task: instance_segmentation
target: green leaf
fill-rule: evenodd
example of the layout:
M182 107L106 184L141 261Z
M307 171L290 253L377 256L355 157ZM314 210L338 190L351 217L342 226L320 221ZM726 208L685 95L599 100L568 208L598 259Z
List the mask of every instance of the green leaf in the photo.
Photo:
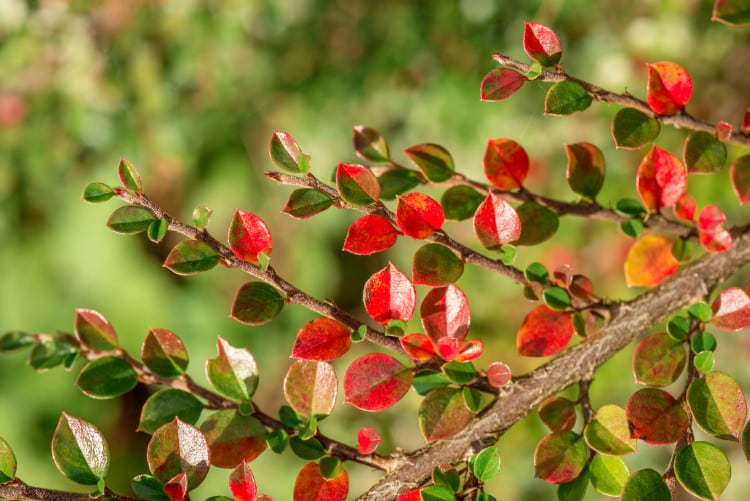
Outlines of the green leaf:
M336 478L340 474L341 470L341 461L338 457L332 456L325 456L320 459L319 464L321 474L324 478L330 480Z
M405 150L404 154L410 159L412 163L420 169L428 180L438 183L446 180L453 176L455 168L453 159L450 153L443 147L439 145L431 143L417 144Z
M194 208L192 215L192 220L195 227L200 230L205 228L208 224L210 220L213 213L212 209L204 205L201 205Z
M480 411L485 405L484 398L482 392L474 388L464 387L463 390L463 395L466 406L471 412L476 413Z
M477 374L472 362L461 362L451 361L444 364L443 369L445 375L457 384L467 384L475 378Z
M472 217L481 203L485 200L486 196L482 194L473 188L463 185L458 185L450 188L443 193L439 204L443 207L445 218L451 220L464 220Z
M147 229L147 236L149 240L155 243L160 243L166 235L168 230L168 223L166 219L159 219L152 222Z
M204 405L193 394L174 388L164 388L151 395L144 404L141 412L138 430L151 434L163 425L168 423L176 417L190 424L194 424L200 416Z
M419 408L418 413L420 430L428 443L449 438L453 436L464 428L472 418L472 414L466 406L461 388L445 387L435 389L426 395Z
M305 154L290 134L283 132L275 131L271 139L269 147L269 153L273 162L280 168L293 173L306 173L309 169L309 165L310 157Z
M536 282L545 285L549 282L549 273L545 266L541 263L537 262L533 262L528 266L524 272L525 278L530 282Z
M365 340L367 331L367 326L363 324L351 333L351 338L353 343L361 342Z
M675 316L668 322L667 327L667 331L670 336L677 341L682 341L687 338L690 332L690 328L689 321L686 317L682 316Z
M501 262L507 266L510 266L514 261L517 253L516 246L509 244L505 244L500 247L499 251Z
M560 484L557 491L557 497L559 501L583 501L590 479L590 475L587 467L586 466L576 478L569 482Z
M355 152L361 159L372 162L379 163L390 161L389 149L386 140L379 132L372 128L362 125L357 125L353 127L353 143Z
M628 236L632 238L636 238L640 236L643 230L643 223L639 219L633 218L621 223L620 227L623 233Z
M542 402L538 409L539 416L543 423L553 432L559 431L570 430L574 427L577 417L575 409L576 403L564 397L550 397Z
M477 479L483 482L485 482L496 476L500 470L501 464L499 452L496 446L491 446L480 451L473 459L471 466L472 472Z
M240 401L249 401L255 392L258 382L258 370L256 361L250 352L243 348L236 348L232 346L225 340L219 336L217 340L217 358L206 360L206 374L209 381L217 392L232 400Z
M78 348L65 339L49 339L34 345L29 357L29 363L36 371L43 371L57 366L77 356L78 352Z
M634 199L628 198L624 198L619 200L616 204L616 210L625 215L633 217L637 217L642 214L646 212L646 211L642 204L638 201Z
M173 501L170 497L165 494L162 484L153 477L149 475L142 474L133 478L131 485L134 493L141 499L145 501Z
M718 21L731 26L742 26L750 24L750 3L746 0L716 0L714 6L711 21Z
M661 126L659 121L638 110L631 108L623 108L617 112L613 120L611 130L615 143L618 148L629 149L637 149L650 143L656 139L659 135Z
M156 328L150 328L144 341L141 352L141 357L145 365L152 371L160 376L169 377L174 377L183 374L188 365L189 359L185 346L180 338L170 331L166 329Z
M693 318L702 322L708 322L711 318L713 314L711 308L707 303L703 302L697 302L690 305L688 309L688 314Z
M517 213L521 223L521 232L519 238L513 243L516 245L522 245L531 246L536 245L549 239L557 232L559 225L559 218L553 211L545 207L534 202L525 202L516 208Z
M739 440L744 425L747 417L747 404L742 389L733 377L720 372L711 372L692 382L687 391L687 402L695 420L701 428L709 434L721 439L734 440Z
M7 483L14 479L15 477L17 466L16 458L9 444L0 436L0 485Z
M671 501L671 494L661 474L652 469L642 469L630 475L623 488L621 497L621 501Z
M138 375L129 363L119 357L103 357L89 362L81 371L75 384L84 394L97 399L108 399L122 395L133 389L138 381Z
M366 206L375 202L380 197L380 185L370 168L362 165L354 164L339 163L336 173L336 185L341 198L348 203L355 206Z
M90 203L99 203L107 201L113 197L114 193L113 189L109 185L99 182L92 182L86 186L83 192L82 197L83 200Z
M677 479L684 488L693 494L703 499L712 500L718 499L720 495L728 485L731 475L731 466L726 456L718 447L706 442L696 441L679 450L675 457L674 464L674 469Z
M462 276L464 269L464 262L452 250L442 245L433 243L429 243L419 248L414 254L412 266L412 271L413 283L416 285L425 285L433 287L444 286L455 282Z
M106 224L112 231L123 234L136 234L147 230L151 223L157 219L155 215L148 209L135 205L126 205L115 210L110 216Z
M545 100L545 114L552 115L567 115L587 109L592 104L592 96L578 83L568 80L564 80L553 85L547 93Z
M455 467L449 466L438 466L434 468L433 467L432 478L434 485L447 488L453 492L457 492L460 486L461 479Z
M332 199L326 194L318 190L309 188L302 188L292 192L286 204L281 212L298 219L306 219L324 211L332 205Z
M326 454L325 450L317 438L312 438L305 440L300 439L298 436L294 436L289 439L289 444L292 451L301 459L313 461L322 457Z
M448 488L443 486L437 486L433 485L420 489L420 495L421 501L455 501L455 496L453 492Z
M543 300L546 305L552 309L557 310L563 310L571 305L570 295L566 290L559 287L549 287L543 291Z
M222 409L208 416L201 424L200 428L209 444L211 464L221 468L233 468L244 460L248 462L252 461L256 458L266 449L268 432L264 425L255 417L243 415L235 409Z
M88 309L80 309L76 309L75 326L75 333L81 345L93 351L100 352L115 350L119 344L117 335L113 326L107 321L103 315L96 311Z
M280 293L272 286L262 282L248 282L241 287L238 291L233 302L230 317L242 323L248 325L261 325L271 321L279 314L284 305L284 299Z
M696 354L693 361L695 367L699 370L705 374L710 372L713 370L715 362L713 352L709 351L703 351Z
M704 131L693 131L686 140L683 151L683 159L687 168L689 173L711 174L719 171L725 165L727 158L727 149L725 144L720 141L713 135Z
M422 179L418 173L408 169L400 168L390 168L377 177L381 189L380 196L381 199L392 200L397 196L407 192L421 183Z
M635 452L637 447L637 440L631 437L625 410L618 405L603 405L597 410L593 420L586 425L583 435L589 447L603 454L617 456Z
M594 456L589 466L589 470L592 484L597 491L605 495L612 496L619 496L629 476L629 471L626 465L622 459L618 457L599 454Z
M534 456L535 471L538 476L548 482L558 484L567 483L578 477L583 470L588 460L589 451L583 439L577 434L571 431L559 431L546 436L537 444Z
M141 192L143 187L140 175L134 164L127 159L121 158L118 164L118 176L123 186L127 189L136 192Z
M444 387L451 384L451 380L446 375L442 373L424 369L414 374L412 382L412 386L418 395L424 396L434 389Z
M279 453L283 452L286 448L289 442L289 437L286 431L282 429L278 429L271 432L268 436L266 441L268 445L274 452Z
M574 192L589 199L593 200L599 192L603 184L605 173L605 159L600 149L591 143L585 142L569 144L565 145L567 157L567 170L566 175L569 185Z
M9 352L21 349L34 343L34 337L25 332L21 331L10 331L0 336L0 352Z
M188 482L188 490L192 490L204 480L209 468L209 450L207 442L202 432L196 428L175 418L174 420L156 430L149 441L147 449L147 460L150 472L160 482L164 484L179 474L185 472Z
M680 376L686 364L687 356L684 344L680 341L676 341L666 333L661 332L649 335L642 339L636 347L633 357L633 370L636 383L659 387L670 385Z
M56 466L61 473L75 482L84 485L95 485L106 476L109 465L109 449L106 441L99 430L91 423L69 415L63 412L59 420L52 438L52 456Z
M705 351L709 351L713 352L717 348L717 343L715 337L711 333L703 331L696 334L691 340L691 349L695 354Z
M175 273L181 275L189 275L211 270L219 261L219 257L216 251L207 243L197 240L188 240L177 244L170 252L164 262L163 266Z

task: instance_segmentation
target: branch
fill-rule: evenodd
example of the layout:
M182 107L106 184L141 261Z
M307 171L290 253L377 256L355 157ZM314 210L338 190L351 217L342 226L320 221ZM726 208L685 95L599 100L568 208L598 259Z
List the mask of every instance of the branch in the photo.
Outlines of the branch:
M695 118L684 110L674 115L658 115L654 113L646 102L628 93L617 93L604 89L586 81L574 77L561 70L556 72L547 70L543 70L536 80L548 82L558 82L569 80L577 83L596 99L600 101L636 109L661 122L675 127L698 131L704 131L712 134L716 133L717 125ZM527 74L531 71L531 66L501 54L497 53L492 56L494 60L503 65L517 70ZM741 145L750 146L750 134L739 132L733 132L728 141Z
M732 249L720 254L708 254L684 267L668 280L631 301L618 305L609 324L596 336L579 343L530 373L517 379L515 383L499 395L495 402L464 430L449 440L434 443L402 458L385 477L357 499L371 501L396 498L399 493L418 486L428 478L435 466L448 463L452 464L465 459L468 453L495 443L502 434L547 398L578 382L590 379L597 368L644 332L677 311L702 298L711 290L750 261L750 231L745 227L742 233L737 233Z
M0 486L0 499L24 499L44 501L95 501L113 497L121 501L137 501L137 498L128 497L117 494L106 488L104 494L94 497L91 496L87 493L76 493L42 488L31 486L23 482L19 479L15 479L10 482Z

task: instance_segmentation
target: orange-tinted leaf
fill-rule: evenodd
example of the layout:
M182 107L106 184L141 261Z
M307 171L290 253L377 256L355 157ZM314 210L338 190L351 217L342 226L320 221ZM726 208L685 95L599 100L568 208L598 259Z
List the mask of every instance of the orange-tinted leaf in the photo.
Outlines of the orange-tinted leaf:
M682 109L690 99L693 91L693 86L691 78L687 71L681 66L672 62L660 62L648 64L647 102L654 112L661 115L673 115Z
M459 340L465 339L468 332L470 321L470 313L468 301L464 293L458 286L452 284L445 287L435 288L426 295L420 306L421 321L426 334L436 343L443 337L449 337Z
M242 415L237 408L221 409L212 413L201 423L200 428L209 444L211 465L222 468L233 468L242 461L250 462L259 456L267 448L266 438L268 431L258 419L251 415Z
M426 335L419 333L412 333L399 338L399 341L406 354L413 359L419 361L428 360L435 356L435 348L432 340Z
M677 217L686 221L692 222L694 220L697 207L696 201L692 195L685 192L677 201L674 208L674 212Z
M743 132L746 134L750 133L750 108L748 108L745 112L743 119Z
M465 404L462 389L453 387L442 387L428 393L420 405L418 413L420 430L428 443L449 438L453 436L464 428L472 418L472 413Z
M537 444L534 455L534 464L537 476L550 483L557 484L562 484L570 482L579 476L586 465L589 455L589 449L581 436L571 431L559 431L546 436Z
M459 340L455 338L445 336L438 339L436 343L437 351L441 358L447 361L451 361L455 359L458 355L459 351Z
M460 340L457 354L453 360L457 362L467 362L475 359L482 355L484 348L483 340L474 339L461 341Z
M495 68L487 73L484 77L480 85L480 99L483 101L499 101L507 99L520 89L527 80L525 76L509 68Z
M361 427L357 434L357 449L360 454L366 455L375 452L382 439L375 429L372 427Z
M257 486L252 472L248 463L244 460L233 469L229 476L229 487L236 501L255 501L257 494Z
M348 476L345 470L342 468L337 476L332 479L327 479L322 476L318 464L314 462L310 462L300 471L296 479L293 492L293 497L294 501L344 501L348 493L349 485Z
M511 381L512 376L512 372L509 366L503 362L496 361L489 364L486 371L489 384L497 388L502 388Z
M628 253L624 267L626 282L629 287L638 286L651 286L658 285L678 270L679 263L672 254L672 241L662 236L656 235L645 235L634 242Z
M356 206L365 206L374 202L379 198L380 192L380 185L376 177L368 167L357 164L353 164L339 163L336 173L336 183L339 193L344 200L349 203Z
M187 494L188 489L186 473L182 472L177 475L164 484L163 490L168 497L174 501L182 501Z
M473 223L475 234L484 247L492 250L496 250L505 244L517 240L521 234L521 221L515 209L507 201L493 193L489 193L485 200L480 204L475 213Z
M717 231L726 220L726 216L720 207L713 205L706 205L700 212L698 217L697 226L698 229L703 232L710 233Z
M720 229L713 232L699 232L699 241L705 250L712 253L718 253L723 252L731 248L732 242L731 234L726 229Z
M397 197L398 201L396 212L396 220L399 227L404 234L416 239L424 239L430 237L435 231L440 229L444 221L444 214L442 208L438 202L427 195L416 192L411 192Z
M407 277L396 268L393 264L389 263L386 267L372 275L364 285L363 303L368 314L377 322L384 325L393 320L399 320L408 321L413 315L416 305L416 299L414 287Z
M320 362L305 360L295 360L289 368L284 379L284 394L291 407L299 414L306 417L327 415L331 413L336 400L338 385L338 379L332 365L326 362Z
M600 149L591 143L585 142L570 144L565 145L567 157L567 176L568 184L574 192L592 200L599 192L603 184L605 169L605 159Z
M517 189L521 186L528 173L529 167L529 157L521 145L510 139L500 138L488 140L483 159L484 173L489 182L497 189L505 191Z
M637 345L633 355L633 372L637 383L656 387L669 385L676 381L684 369L687 357L684 343L675 340L665 332L658 332L650 335L642 339Z
M394 358L388 355L380 353L370 353L355 360L346 371L343 384L345 397L345 402L365 411L379 411L390 407L400 400L410 388L412 377L412 371Z
M736 159L730 168L730 177L732 185L739 202L743 205L750 202L750 154L747 154Z
M689 425L689 418L682 406L681 402L675 399L668 393L662 390L654 388L644 388L631 395L626 405L626 413L630 426L632 438L641 439L652 445L664 445L676 442L686 433Z
M337 359L349 350L351 343L350 330L334 320L327 318L318 318L307 323L299 330L293 347L291 357L308 360L325 361Z
M270 232L265 222L258 216L237 209L230 225L228 239L232 252L240 259L251 262L257 262L259 253L269 254L272 249L272 240Z
M399 233L388 220L380 216L372 215L365 215L352 223L347 233L343 247L343 250L358 255L367 255L383 251L394 245L397 240Z
M552 310L545 305L539 305L527 314L518 332L516 341L518 350L521 355L536 357L551 356L561 351L568 343L574 331L571 315L563 311Z
M716 297L711 306L713 313L710 323L720 329L727 331L737 331L745 328L750 327L750 298L744 290L736 287L732 287L723 291Z
M524 33L524 50L529 57L538 62L543 66L555 66L559 61L562 54L562 48L560 40L557 34L549 28L540 24L526 21Z
M687 170L680 160L673 154L656 146L652 146L649 152L642 161L639 167L637 177L637 190L646 208L652 211L656 211L663 207L672 207L685 192L687 187Z
M575 425L577 417L575 409L576 403L564 397L550 397L541 403L538 409L539 417L552 432L556 432L568 430L572 430Z

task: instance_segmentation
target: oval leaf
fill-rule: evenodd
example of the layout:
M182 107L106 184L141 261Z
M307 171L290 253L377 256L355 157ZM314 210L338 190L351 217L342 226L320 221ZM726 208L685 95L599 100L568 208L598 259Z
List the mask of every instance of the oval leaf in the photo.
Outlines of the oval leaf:
M329 208L332 204L332 199L326 194L318 190L309 188L301 188L293 191L286 203L281 212L298 219L307 219Z
M690 173L710 174L715 173L722 168L726 161L727 157L727 147L713 135L704 131L695 131L686 139L683 151L683 159Z
M710 320L711 324L720 329L727 331L737 331L745 328L750 327L750 298L744 290L736 287L731 287L723 291L716 297L711 306L713 314Z
M687 185L687 170L677 157L671 153L653 145L649 152L642 161L638 169L637 180L637 190L646 208L652 211L657 211L664 207L673 207L685 192Z
M381 134L374 129L363 125L357 125L353 127L353 144L355 152L361 159L372 162L388 162L390 158L388 144Z
M578 83L568 80L564 80L553 85L546 94L545 101L545 114L550 115L568 115L580 111L586 110L591 104L593 100L592 96Z
M550 28L541 24L530 22L525 23L523 44L524 50L529 57L543 66L555 66L559 61L562 54L562 48L560 40L557 34Z
M396 221L399 227L404 234L416 239L424 239L430 237L433 233L441 228L445 218L442 208L439 203L427 195L416 192L411 192L398 197L398 202L396 210Z
M551 356L561 351L569 342L574 332L574 328L571 315L565 312L553 310L545 305L540 305L527 314L518 332L516 341L518 352L523 356L542 357Z
M118 347L119 344L117 335L113 326L99 312L88 309L76 309L75 326L75 333L81 345L93 351L99 352L112 350Z
M420 306L421 323L426 333L436 344L440 338L447 337L463 341L468 332L470 321L470 313L468 300L463 292L458 286L452 284L445 287L434 288L424 298Z
M435 356L435 346L432 340L426 335L419 333L414 333L412 334L408 334L399 338L399 342L406 353L412 359L421 361L428 360Z
M230 316L241 323L248 325L261 325L271 321L279 314L285 304L284 299L280 293L274 287L262 282L248 282L239 289L232 305Z
M450 178L454 173L454 163L451 154L443 147L439 145L430 143L425 143L412 146L404 151L404 153L414 165L418 167L429 181L436 182L441 182Z
M580 143L570 144L565 145L567 157L567 177L568 183L572 190L578 194L593 200L600 190L603 184L605 172L605 161L601 150L591 143L585 142Z
M488 140L483 159L483 164L485 176L493 186L499 190L506 191L513 190L521 187L528 173L529 167L529 157L521 145L510 139L499 138Z
M720 495L726 488L731 477L731 466L725 454L718 447L706 442L696 441L679 450L674 459L674 469L677 479L684 488L693 494L703 499L712 500L718 500Z
M683 67L673 62L659 62L648 64L647 102L654 112L661 115L673 115L682 109L690 99L693 89L692 79Z
M440 203L444 211L445 218L451 220L464 220L472 217L479 206L486 197L470 186L458 185L450 188L443 193Z
M483 101L501 101L510 97L518 91L527 80L526 76L511 69L507 68L496 68L489 71L482 80L480 86L480 99Z
M257 262L259 254L263 253L267 255L272 251L272 240L270 232L266 224L261 218L254 214L242 211L237 208L230 225L228 235L228 241L233 254L244 261L253 262Z
M539 417L552 432L571 430L575 425L577 417L575 409L576 403L564 397L550 397L541 403L538 409Z
M285 132L275 131L271 139L269 147L269 155L273 162L280 168L293 173L306 172L309 170L309 156L305 154L290 134Z
M169 330L158 328L150 328L144 341L141 352L141 356L144 363L149 369L160 376L169 377L174 377L183 374L188 365L189 360L187 351L182 340Z
M295 481L293 493L293 497L295 501L344 501L348 493L349 485L347 472L342 468L336 477L328 479L322 476L318 464L314 462L310 462L300 471Z
M445 387L436 389L427 394L420 405L418 413L420 430L428 443L449 438L463 429L469 422L473 415L464 402L463 391L459 388Z
M369 168L363 165L353 164L339 163L336 173L336 183L339 193L344 200L350 204L356 206L366 206L378 200L380 193L380 186L377 179Z
M236 501L256 501L257 489L255 479L248 463L244 460L233 469L229 476L229 484L230 490Z
M730 167L730 178L735 193L741 205L743 205L750 202L750 154L737 158Z
M621 501L638 501L642 500L657 501L671 501L672 497L669 489L663 479L661 474L652 469L642 469L630 475L623 488L621 497Z
M485 199L479 206L475 213L473 223L475 234L483 246L491 250L497 250L505 244L519 239L522 230L521 221L515 209L507 201L490 192Z
M292 363L285 376L283 385L285 397L291 406L298 414L307 417L328 415L332 411L337 395L338 379L333 368L329 363L304 360L297 360Z
M103 357L90 362L83 368L78 377L76 384L81 391L92 398L101 399L113 398L124 394L133 389L138 381L137 373L127 361L116 357Z
M131 161L121 158L118 164L118 176L123 186L128 189L137 192L142 192L142 183L140 175L134 164Z
M404 396L410 387L412 379L412 371L397 360L389 355L378 353L370 353L355 360L348 368L345 375L343 384L345 397L345 402L365 411L379 411L392 406Z
M15 455L7 442L0 436L0 485L2 485L9 482L15 478L17 467L17 463Z
M422 182L422 176L417 172L408 169L397 167L388 169L378 176L378 179L381 189L380 199L391 200L398 196L411 190Z
M217 340L217 358L206 360L206 374L209 381L216 391L228 398L241 402L249 401L256 390L259 378L257 364L253 356L248 350L231 346L226 340L219 336Z
M157 220L157 217L148 209L135 205L128 205L116 209L110 216L106 224L112 231L122 234L136 234L147 230L153 221Z
M626 412L623 408L616 405L604 405L597 410L594 419L585 426L583 435L589 447L602 454L619 456L635 452L637 447L637 442L635 438L631 438Z
M192 490L204 480L209 468L209 449L204 435L196 428L175 418L174 420L156 430L149 441L147 449L147 460L149 469L154 477L160 482L165 483L179 474L186 473L188 483L188 490Z
M399 233L389 221L381 216L373 215L366 215L354 221L349 228L343 246L343 250L358 255L367 255L383 251L391 247L396 243Z
M99 430L92 424L84 420L74 417L63 412L59 420L52 438L52 457L59 471L64 475L77 483L85 485L94 485L103 480L107 473L109 465L109 449L106 441Z
M652 334L642 339L637 345L633 355L633 370L636 383L657 387L667 386L675 382L682 372L686 364L687 356L683 343L675 340L668 334L664 332Z
M305 360L326 361L337 359L347 352L351 345L351 334L349 330L339 323L331 319L325 318L318 318L307 323L298 331L291 355L292 357Z
M423 246L418 249L414 255L412 265L412 276L415 285L425 285L435 287L445 286L458 280L463 273L464 267L463 261L451 250L443 245L430 243Z
M637 149L655 140L659 135L661 126L659 121L638 110L631 108L623 108L616 113L612 123L611 132L617 147L625 149Z
M258 419L253 416L242 415L237 409L222 409L208 416L202 423L200 428L209 445L211 464L221 468L233 468L243 461L250 462L260 455L266 448L266 438L268 431Z
M372 427L361 427L357 434L357 447L358 453L363 455L372 454L376 450L382 439L375 429Z
M629 476L629 470L623 460L620 457L598 454L593 457L588 469L590 476L591 483L598 492L610 496L619 496Z
M679 401L674 399L670 394L662 390L653 388L644 388L631 395L626 406L626 413L631 429L631 437L641 439L652 445L664 445L676 442L686 433L689 425L689 418Z
M645 235L634 242L629 251L624 266L626 282L629 287L638 286L648 287L657 285L676 272L679 267L679 263L674 257L672 253L673 242L666 238L658 235Z
M168 423L176 417L187 423L194 424L199 418L204 405L193 394L174 388L163 388L149 397L142 408L138 430L151 434L163 425Z
M737 382L732 377L720 372L711 372L693 381L688 389L687 396L687 402L693 416L702 429L711 435L721 439L734 440L739 440L747 415L747 404L742 390Z
M416 304L416 297L414 287L407 277L396 268L393 264L389 263L386 267L372 275L364 285L363 302L367 313L377 322L384 325L393 320L407 321L412 317Z
M545 436L537 445L534 455L534 464L537 476L550 483L559 484L570 482L579 476L584 468L588 459L589 451L583 439L577 434L571 431L561 431Z
M163 266L175 273L181 275L189 275L211 270L219 261L219 257L215 249L208 244L198 240L189 240L177 244L170 252L164 262Z
M556 233L559 227L559 219L556 213L548 208L534 202L530 201L523 203L515 209L521 224L521 233L514 245L525 245L529 246L536 245L549 239Z
M114 190L107 184L99 182L91 182L85 188L82 197L83 200L90 203L98 203L108 201L114 194Z

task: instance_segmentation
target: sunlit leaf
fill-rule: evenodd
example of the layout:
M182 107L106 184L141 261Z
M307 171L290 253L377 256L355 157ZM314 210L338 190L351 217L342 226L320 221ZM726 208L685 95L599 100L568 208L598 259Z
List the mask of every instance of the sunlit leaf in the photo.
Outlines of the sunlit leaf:
M625 149L637 149L655 140L659 135L661 126L659 121L638 110L631 108L623 108L616 113L612 123L611 131L617 147Z
M491 250L499 250L504 244L518 240L521 234L521 221L516 211L507 201L493 193L489 193L485 199L479 206L475 213L473 223L475 234L483 246Z
M689 194L685 192L677 201L674 207L674 212L677 217L686 221L691 222L694 220L697 207L695 199Z
M474 456L470 462L472 473L481 481L485 482L495 477L500 470L501 466L500 455L497 446L492 446L481 450Z
M186 473L189 491L193 489L203 481L209 469L209 449L204 435L196 428L175 418L174 420L156 430L150 439L147 450L147 460L149 469L154 477L164 484L180 473Z
M442 208L438 202L427 195L417 192L410 192L398 197L398 202L396 210L396 221L399 227L404 234L416 239L424 239L430 237L433 233L441 228L445 218Z
M0 486L14 479L16 474L17 464L16 458L9 444L0 436Z
M105 318L102 314L94 310L77 308L76 310L75 325L75 333L81 345L90 350L101 352L113 350L119 346L118 338L114 328Z
M566 115L585 110L590 106L593 100L592 96L578 83L570 80L564 80L553 85L548 91L545 98L545 114L550 115Z
M255 479L248 463L243 459L232 471L229 476L229 484L230 490L236 501L256 501L257 489Z
M363 356L351 363L346 372L343 385L345 397L345 402L365 411L379 411L390 407L400 400L407 392L412 382L412 370L403 365L396 359L388 355L380 353L371 353Z
M272 286L262 282L248 282L239 289L232 304L230 316L241 323L249 325L261 325L271 321L280 313L285 303L281 293Z
M318 464L314 462L309 462L299 473L295 481L293 493L293 497L295 501L344 501L348 493L349 485L348 476L343 467L334 479L327 479L322 476Z
M379 163L389 161L390 157L387 142L379 132L372 128L362 125L355 125L353 128L353 144L355 152L360 158L367 161Z
M213 213L212 209L204 205L198 205L193 211L192 215L192 219L193 223L197 229L204 229L208 224L210 220Z
M594 419L585 426L583 435L589 447L602 454L613 455L625 455L636 451L637 445L636 439L631 437L626 412L623 408L612 404L603 406L597 409Z
M228 241L233 254L244 261L253 262L258 262L258 255L262 253L269 254L272 249L272 240L270 232L267 225L261 218L254 214L237 209L231 222L228 233Z
M675 340L665 332L659 332L647 336L638 343L633 355L633 370L636 383L657 387L666 386L677 380L686 365L687 355L683 343Z
M158 218L148 209L135 205L126 205L115 210L108 219L106 224L112 231L122 234L136 234L147 230L151 223Z
M352 222L349 228L343 246L343 250L358 255L367 255L383 251L391 247L396 243L399 233L397 229L386 219L380 216L374 215L366 215Z
M292 350L291 357L308 360L325 361L337 359L349 350L351 343L350 330L334 320L326 318L317 318L303 325L297 334Z
M266 437L268 432L261 422L254 416L244 416L236 409L223 409L215 412L202 421L200 428L205 437L210 449L210 460L212 465L222 468L233 468L242 461L250 462L260 455L266 448Z
M599 192L603 184L605 172L605 159L600 149L591 143L585 142L580 143L570 144L565 145L567 157L567 168L566 175L569 185L574 192L590 199L594 199Z
M177 244L170 252L162 265L175 273L181 275L190 275L210 270L218 264L219 260L219 256L215 249L205 242L197 240L188 240Z
M682 109L691 98L693 90L692 78L682 66L672 62L658 62L648 64L647 102L653 111L660 115L673 115Z
M484 174L490 183L499 190L506 191L513 190L521 187L529 171L529 157L521 145L510 139L500 138L488 140L483 159Z
M353 164L339 163L336 173L336 183L339 193L344 200L349 203L356 206L366 206L376 201L380 195L380 186L377 179L369 168L363 165Z
M685 192L687 185L687 171L685 167L677 157L671 153L653 145L649 152L643 159L638 169L637 180L637 190L646 208L652 211L657 211L664 207L673 207Z
M736 287L731 287L721 292L715 299L711 306L713 314L710 323L716 327L728 331L737 331L745 328L750 327L750 298L744 290Z
M483 101L501 101L507 99L518 91L527 80L526 76L511 69L507 68L494 68L487 73L483 78L480 85L480 99Z
M415 165L419 168L427 179L433 182L441 182L446 180L453 176L455 167L453 159L450 153L443 147L439 145L430 143L425 143L412 146L403 152L411 161Z
M59 471L74 482L85 485L94 485L104 479L107 473L110 460L109 449L106 441L99 429L89 422L62 412L52 438L52 458Z
M524 50L529 57L543 66L555 66L559 61L562 54L562 46L558 35L550 28L541 24L526 21L525 25L523 42Z
M512 372L509 366L503 362L496 361L489 364L486 369L487 377L489 384L497 388L502 388L511 381L512 376Z
M674 460L674 470L677 479L682 486L691 493L703 499L712 500L717 500L728 484L731 477L731 468L730 463L725 454L716 446L707 442L696 441L678 450Z
M626 414L631 428L631 437L641 439L652 445L663 445L673 443L680 439L687 431L689 424L689 418L681 403L665 391L654 388L644 388L631 395L626 405Z
M464 339L468 332L470 321L470 313L468 300L463 292L458 286L452 284L445 287L434 288L425 296L420 306L420 313L422 325L426 334L436 343L443 337L448 337L459 340Z
M720 372L710 372L692 382L687 393L687 402L695 420L701 428L709 434L718 438L730 440L739 440L747 415L747 404L742 389L733 377Z
M465 404L462 389L453 387L437 388L428 393L420 405L418 413L420 430L428 443L449 438L463 429L472 418L472 414Z
M332 204L332 199L326 194L318 190L309 188L302 188L293 191L286 203L281 212L298 219L307 219L328 209Z
M657 285L676 272L679 267L679 263L672 254L672 248L673 242L662 236L650 234L643 236L634 242L628 253L624 266L626 282L629 287L638 286L652 286Z
M182 501L186 496L188 491L187 476L183 471L165 483L163 487L164 491L172 501Z
M712 232L699 232L699 241L702 247L707 251L711 253L719 253L724 252L731 248L732 244L732 238L730 232L725 229L721 228Z
M583 439L577 434L571 431L560 431L546 436L537 444L534 455L534 463L536 475L549 483L560 484L572 481L582 472L588 459L589 451Z
M271 139L269 147L269 155L273 162L279 167L290 172L295 173L301 172L304 173L309 170L309 163L310 157L304 153L292 136L285 132L275 131Z
M205 369L207 378L215 390L226 397L240 402L249 401L255 392L259 380L257 363L252 355L247 349L234 347L219 335L217 341L217 357L206 361Z
M150 328L142 346L141 357L145 365L156 374L166 377L174 377L184 373L189 361L188 354L182 340L169 330L157 328Z
M414 287L407 277L396 268L393 264L389 263L386 267L372 275L364 285L363 302L367 313L377 322L384 325L395 319L407 321L412 317L416 304L416 297Z
M286 399L294 410L299 414L306 417L327 415L331 413L337 397L338 379L332 365L326 362L321 362L305 360L295 360L289 368L284 379L283 389Z
M713 135L704 131L695 131L686 139L683 151L683 158L689 172L694 173L710 174L716 172L723 167L727 158L727 147Z
M382 439L375 429L372 427L361 427L357 434L357 449L359 453L364 455L371 454L376 450Z
M516 344L519 354L526 356L539 357L551 356L561 351L569 342L574 330L570 313L552 310L547 305L540 305L527 314L517 334Z
M600 454L596 454L593 458L588 468L591 483L596 490L604 495L613 496L619 496L629 476L629 471L627 466L623 460L619 457Z
M624 485L621 496L621 501L640 501L644 500L655 501L671 501L672 497L670 491L665 482L661 474L652 469L644 469L632 473Z
M429 337L424 334L418 333L412 333L399 338L399 342L406 353L412 359L421 361L430 359L435 356L435 347L433 342Z

